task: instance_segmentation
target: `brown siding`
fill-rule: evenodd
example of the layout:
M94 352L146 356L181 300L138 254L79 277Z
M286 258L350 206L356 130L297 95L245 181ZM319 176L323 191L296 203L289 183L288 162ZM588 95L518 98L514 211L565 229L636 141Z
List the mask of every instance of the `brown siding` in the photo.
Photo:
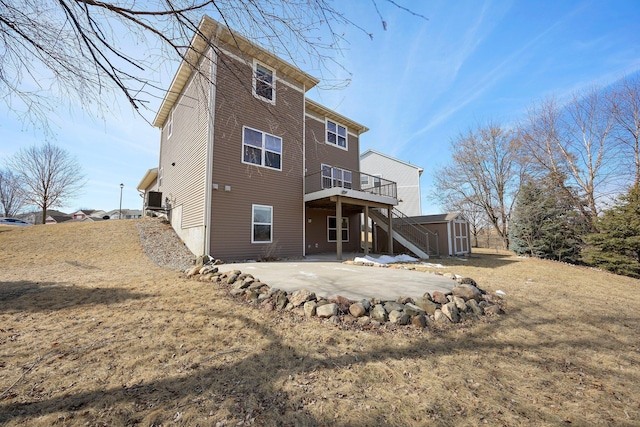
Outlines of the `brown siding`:
M159 189L163 194L163 199L168 197L173 208L182 206L183 217L181 218L182 228L187 228L204 225L205 199L205 185L208 119L209 110L208 106L209 94L207 78L195 73L190 82L185 86L185 90L178 100L173 110L173 127L172 136L168 138L166 122L162 129L159 172L162 179ZM209 62L204 60L202 70L205 74L209 67Z
M305 118L306 122L306 168L308 174L313 174L321 171L321 165L326 164L337 167L357 171L359 168L359 143L358 138L349 133L348 138L348 151L325 142L326 138L325 131L325 118L313 114L307 113Z
M328 242L328 233L327 216L335 216L335 210L321 209L306 209L306 253L311 254L332 252L336 252L336 242ZM356 252L360 250L359 219L359 214L349 215L349 242L343 242L343 252Z
M253 259L269 256L301 256L303 248L303 125L304 97L303 92L292 88L281 81L276 69L276 106L256 98L252 95L252 71L250 58L240 61L224 55L219 57L216 86L212 183L218 185L218 190L212 190L212 211L210 255L229 260ZM282 138L281 171L242 163L242 136L243 126L272 134ZM251 243L251 217L253 204L273 206L273 244ZM241 56L240 52L228 47L236 55ZM224 191L227 185L231 191Z

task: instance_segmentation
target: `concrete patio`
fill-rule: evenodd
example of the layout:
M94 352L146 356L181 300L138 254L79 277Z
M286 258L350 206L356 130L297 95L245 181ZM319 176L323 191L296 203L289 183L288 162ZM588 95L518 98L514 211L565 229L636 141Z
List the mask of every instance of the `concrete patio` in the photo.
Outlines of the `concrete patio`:
M345 264L335 259L335 254L312 255L304 259L291 261L234 263L219 265L220 271L240 270L244 273L250 274L272 287L278 288L289 292L304 288L314 292L319 296L328 297L342 296L354 300L376 298L383 300L394 300L401 296L420 297L426 292L440 291L445 292L449 291L456 285L455 281L436 274L401 269ZM356 254L345 254L344 259L353 259Z

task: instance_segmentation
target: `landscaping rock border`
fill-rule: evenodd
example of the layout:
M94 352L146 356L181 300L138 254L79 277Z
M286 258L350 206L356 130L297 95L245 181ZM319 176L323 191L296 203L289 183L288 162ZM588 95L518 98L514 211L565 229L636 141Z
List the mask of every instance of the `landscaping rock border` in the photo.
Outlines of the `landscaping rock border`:
M327 319L330 323L341 324L348 323L374 327L388 324L401 326L412 325L419 328L424 328L438 324L443 325L478 320L482 317L503 314L500 295L487 293L479 288L472 278L449 275L459 284L447 293L436 291L431 293L427 292L420 298L400 297L393 301L381 300L373 298L356 301L340 296L333 298L322 297L307 289L301 289L291 292L287 292L263 283L252 275L238 270L223 272L219 270L221 261L215 260L204 265L200 264L185 270L187 278L207 282L212 282L226 289L231 296L267 310L296 311L307 318Z
M458 285L447 293L438 292L428 293L419 298L400 297L394 301L385 301L372 298L354 301L340 296L330 299L319 296L308 290L302 289L290 293L271 287L249 274L245 274L238 270L223 272L219 271L223 262L209 257L199 257L195 259L166 220L156 218L139 221L137 226L141 242L148 256L159 265L182 271L191 279L214 283L224 288L235 298L268 310L297 312L303 317L323 319L336 324L372 327L387 325L412 325L421 328L437 325L447 325L502 314L502 294L488 294L479 288L474 280L447 272L442 275L456 281ZM370 263L372 267L397 267L377 264ZM413 265L407 264L400 268L415 269ZM344 264L355 264L352 260Z

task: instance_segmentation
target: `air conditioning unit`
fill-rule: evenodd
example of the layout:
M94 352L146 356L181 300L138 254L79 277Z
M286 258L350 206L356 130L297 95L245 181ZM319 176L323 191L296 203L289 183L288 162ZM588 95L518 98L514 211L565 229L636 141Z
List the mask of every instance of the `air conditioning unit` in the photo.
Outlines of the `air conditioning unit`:
M162 192L153 191L149 191L148 193L147 191L147 196L146 205L147 209L163 209L162 204Z

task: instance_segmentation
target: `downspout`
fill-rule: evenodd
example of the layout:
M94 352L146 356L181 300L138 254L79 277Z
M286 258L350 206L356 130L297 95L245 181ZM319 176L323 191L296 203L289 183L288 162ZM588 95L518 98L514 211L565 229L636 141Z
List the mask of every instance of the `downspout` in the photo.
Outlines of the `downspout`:
M302 150L303 159L302 164L302 214L302 235L303 239L302 242L302 256L305 257L306 255L306 229L307 225L306 216L307 218L306 209L306 204L304 198L306 191L306 175L307 171L306 166L306 87L303 83L303 99L302 122L303 127L302 144L303 145Z
M209 104L207 146L206 159L207 164L206 169L205 198L205 255L211 255L211 251L212 215L212 205L213 191L212 187L213 173L213 160L214 138L216 95L217 69L217 55L211 47L210 52L211 57L210 60L211 64L209 81L210 89L210 100Z

